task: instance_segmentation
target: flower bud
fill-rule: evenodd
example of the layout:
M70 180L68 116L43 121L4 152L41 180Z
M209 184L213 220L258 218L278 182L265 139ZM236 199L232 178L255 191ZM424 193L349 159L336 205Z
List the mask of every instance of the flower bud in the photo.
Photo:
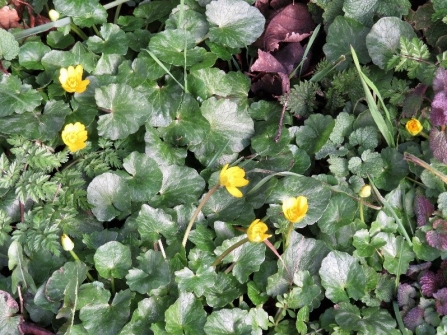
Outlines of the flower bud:
M365 185L361 188L361 189L359 193L359 196L362 198L366 198L370 196L371 194L371 186L367 184Z
M62 246L65 251L69 251L73 250L74 246L74 244L73 242L68 235L64 234L61 237L61 242Z
M48 13L50 20L53 21L53 22L58 20L60 16L59 12L55 11L57 10L51 9Z

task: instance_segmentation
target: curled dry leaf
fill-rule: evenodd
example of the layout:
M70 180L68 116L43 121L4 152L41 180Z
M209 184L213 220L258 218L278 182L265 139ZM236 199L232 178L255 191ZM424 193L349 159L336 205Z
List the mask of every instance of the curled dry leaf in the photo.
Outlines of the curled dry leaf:
M11 28L19 27L20 26L19 22L19 18L18 14L16 10L7 6L5 6L0 9L0 28L7 30Z

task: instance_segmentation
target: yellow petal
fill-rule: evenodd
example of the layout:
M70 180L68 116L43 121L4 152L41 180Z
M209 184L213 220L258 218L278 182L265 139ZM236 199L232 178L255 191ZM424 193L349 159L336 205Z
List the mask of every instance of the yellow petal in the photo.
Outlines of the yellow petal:
M238 188L234 187L226 187L227 191L233 196L237 198L241 198L243 195L242 193Z

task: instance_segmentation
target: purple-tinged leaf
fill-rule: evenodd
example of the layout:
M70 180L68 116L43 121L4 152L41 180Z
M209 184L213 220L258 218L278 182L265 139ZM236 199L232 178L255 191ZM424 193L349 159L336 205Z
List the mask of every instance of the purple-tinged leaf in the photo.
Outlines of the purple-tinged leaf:
M420 272L427 270L431 267L432 263L430 262L423 262L425 263L410 265L408 271L407 269L406 276L407 276L413 279L416 279Z
M414 205L414 210L416 215L418 228L419 227L426 225L428 218L432 215L434 211L434 207L428 199L422 195L418 194L415 198Z
M441 130L439 130L435 127L433 127L430 132L430 148L432 149L434 157L441 162L445 164L447 164L447 139L446 132Z
M436 300L436 308L437 312L441 315L447 315L447 288L443 288L434 293L433 296Z
M432 297L434 292L438 291L438 284L437 275L430 271L428 271L422 275L419 281L423 295L427 297Z
M408 283L404 283L399 285L397 295L398 306L402 308L402 307L406 307L408 309L414 306L415 302L414 298L416 295L416 289Z
M421 107L425 94L426 91L428 87L427 85L419 84L407 94L404 101L402 111L403 109L403 114L402 112L403 117L411 117L415 116L417 112L421 109Z
M447 70L440 67L439 67L436 73L433 83L433 89L435 92L436 93L442 91L447 91Z
M432 109L430 113L430 119L433 126L442 126L447 124L447 96L445 91L440 91L442 92L437 93L434 98L431 105Z
M447 222L441 219L439 219L433 222L433 230L427 231L426 235L426 239L429 245L440 250L447 250Z
M416 327L424 323L424 310L420 307L415 307L409 311L405 316L403 320L405 327L412 331L415 331Z

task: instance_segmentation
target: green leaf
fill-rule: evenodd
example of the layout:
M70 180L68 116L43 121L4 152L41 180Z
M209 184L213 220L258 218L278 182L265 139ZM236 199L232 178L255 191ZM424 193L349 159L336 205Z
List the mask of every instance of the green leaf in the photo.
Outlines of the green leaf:
M42 98L38 91L34 90L31 85L23 84L19 78L13 75L8 76L2 76L2 79L0 83L0 104L2 107L0 110L0 118L15 113L21 114L25 112L30 112L40 105Z
M248 316L248 311L237 308L232 309L224 309L217 311L215 311L208 316L206 323L204 327L205 334L210 335L228 335L232 334L245 335L252 335L252 327L249 323Z
M160 189L162 183L163 175L156 162L151 158L144 154L133 152L123 160L123 168L132 176L131 178L126 180L127 185L128 185L132 201L139 202L149 201Z
M9 32L5 30L0 28L0 59L11 60L15 58L18 55L19 51L19 45L12 34Z
M138 230L143 240L151 242L155 242L159 240L161 234L170 241L176 235L178 228L176 224L173 220L171 215L167 214L162 208L153 208L146 204L143 204L136 220L138 226Z
M206 301L209 306L216 308L221 308L227 305L240 296L245 293L244 287L237 281L233 275L219 272L213 286L209 287L205 292Z
M126 275L128 270L132 264L131 255L129 246L121 244L120 242L115 241L111 241L106 243L97 249L94 255L94 259L95 267L101 277L108 279L111 278L116 278L121 279Z
M201 266L194 274L190 269L185 267L184 269L175 272L175 280L178 284L179 289L183 292L193 292L199 297L204 294L205 290L215 285L217 277L214 266Z
M80 286L78 298L79 298L78 305L77 307L80 309L91 304L93 302L97 304L107 304L109 301L111 296L110 291L106 290L103 283L98 281L93 282L84 284Z
M169 263L164 259L161 253L153 250L149 250L145 253L137 257L138 264L137 268L131 268L126 276L126 281L132 291L135 291L141 294L150 294L152 290L156 290L166 286L171 282L171 275Z
M175 8L178 4L178 0L156 0L149 2L141 2L138 7L134 9L134 14L136 17L145 19L146 23L150 23L161 19L168 16L171 12L173 8Z
M319 306L324 297L323 291L320 283L315 281L308 271L299 271L294 274L293 282L297 286L294 286L288 296L287 300L288 304L288 308L295 309L300 309L307 306L311 311L315 308Z
M414 254L411 248L401 235L396 237L390 233L384 233L380 232L376 236L381 238L387 243L381 249L384 259L383 267L389 272L396 275L405 274L409 267L409 263L414 260Z
M131 134L135 133L151 115L152 109L145 95L129 86L124 84L112 84L100 87L95 90L95 99L98 106L109 114L99 116L98 127L98 134L107 138L115 140L120 138L124 138Z
M358 203L354 200L343 193L335 193L332 197L327 208L322 216L318 221L318 225L322 232L329 234L333 234L342 227L352 223L353 220L358 208Z
M386 244L386 241L381 238L375 238L371 240L369 233L367 229L361 229L357 231L353 237L353 245L357 251L357 255L361 257L372 257L376 251L381 247Z
M136 294L128 290L124 290L116 293L111 303L105 302L92 301L92 303L85 306L80 310L79 317L82 322L82 324L89 334L97 334L112 335L117 334L128 320L130 313L130 304L135 295Z
M155 160L159 166L178 165L184 165L185 160L187 153L184 148L178 148L174 147L168 143L160 139L160 135L157 129L146 123L145 128L146 131L144 136L145 146L145 151L147 155Z
M358 54L359 59L361 63L366 64L371 60L365 43L365 39L370 29L366 27L357 21L349 17L337 16L334 21L329 27L326 44L323 46L323 50L326 56L328 61L333 62L337 61L341 55L345 55L346 56L351 54L350 45L353 46ZM345 61L341 67L346 68L349 63Z
M371 152L370 150L365 150L361 155L361 157L354 157L349 160L348 165L349 170L353 173L363 178L367 178L369 176L367 175L376 176L382 172L384 164L379 153L375 152Z
M383 17L376 22L372 27L370 32L366 37L366 46L373 62L382 69L385 69L388 61L397 51L400 45L400 38L405 37L411 40L412 38L417 37L411 25L397 17Z
M370 26L372 23L372 21L377 4L378 0L344 0L343 10L346 17L354 19L362 24Z
M240 283L245 283L248 279L249 275L258 271L265 258L265 243L256 243L246 242L241 247L237 248L223 259L223 263L235 263L232 272L233 274ZM225 241L222 245L216 248L215 253L218 257L220 255L231 246L247 237L243 235Z
M175 303L168 308L165 314L166 330L170 335L201 335L205 334L203 326L204 327L206 320L206 313L203 309L202 303L195 298L194 294L181 292L179 297Z
M227 47L234 48L245 47L251 44L263 33L264 29L265 19L258 9L250 5L246 2L242 0L218 0L210 3L206 6L206 16L210 25L209 34L209 38L211 42L215 42Z
M125 55L127 53L128 45L128 40L124 31L117 25L110 23L106 23L101 26L100 31L100 37L95 35L94 36L90 36L86 43L90 50L96 53Z
M45 288L45 294L47 298L51 301L62 301L65 295L68 288L74 286L74 283L77 288L87 277L87 266L79 260L74 262L69 262L65 263L63 267L53 272L53 273L46 283Z
M123 213L127 213L130 209L130 192L125 180L117 175L107 172L94 178L87 188L87 198L89 203L93 206L92 211L93 213L99 221L109 221Z
M325 294L332 302L337 303L344 301L349 301L349 299L359 300L365 293L366 276L362 267L354 257L346 253L337 251L331 251L322 262L321 268L319 273L321 278L321 283L325 290Z
M37 289L32 276L30 275L28 265L29 259L24 257L22 245L17 241L12 241L8 249L8 269L12 272L11 277L11 281L12 293L16 293L18 285L32 292L36 292Z
M208 24L206 20L205 15L187 6L184 7L178 6L171 14L165 22L165 29L167 30L182 29L187 31L194 39L194 43L200 43L207 38L205 38L208 31Z
M27 69L38 70L43 70L44 68L41 62L42 57L47 53L51 51L51 49L40 41L30 41L32 42L27 42L20 47L19 56L19 64Z
M364 151L368 149L373 150L377 147L378 143L378 137L377 128L370 126L366 127L358 128L351 133L349 137L349 143L353 146L359 146L358 151L360 154Z
M231 221L236 219L243 214L249 214L253 216L252 213L252 208L243 201L230 195L226 189L220 187L207 202L202 210L203 214L207 216L207 219L211 222L218 220L223 221Z
M18 335L22 333L19 330L19 325L24 321L20 315L15 315L19 313L19 307L17 303L13 297L9 293L4 291L0 291L0 332L3 334L14 335Z
M75 43L75 39L74 38L71 34L65 35L62 32L58 31L52 31L48 33L47 38L47 45L51 47L51 48L60 49L64 49L71 45Z
M404 160L403 155L398 150L393 148L388 147L381 150L381 157L384 164L381 174L374 178L375 183L378 188L388 191L390 191L396 188L402 180L408 173L408 163Z
M67 16L73 17L75 24L81 27L89 27L93 25L105 22L107 18L107 13L104 8L99 4L99 0L93 0L86 2L82 0L54 0L53 2L56 10L61 13Z
M309 154L313 154L319 151L327 141L335 125L335 121L332 117L328 115L317 114L313 114L305 121L303 126L299 127L295 134L296 138L296 142L299 147L304 150Z

